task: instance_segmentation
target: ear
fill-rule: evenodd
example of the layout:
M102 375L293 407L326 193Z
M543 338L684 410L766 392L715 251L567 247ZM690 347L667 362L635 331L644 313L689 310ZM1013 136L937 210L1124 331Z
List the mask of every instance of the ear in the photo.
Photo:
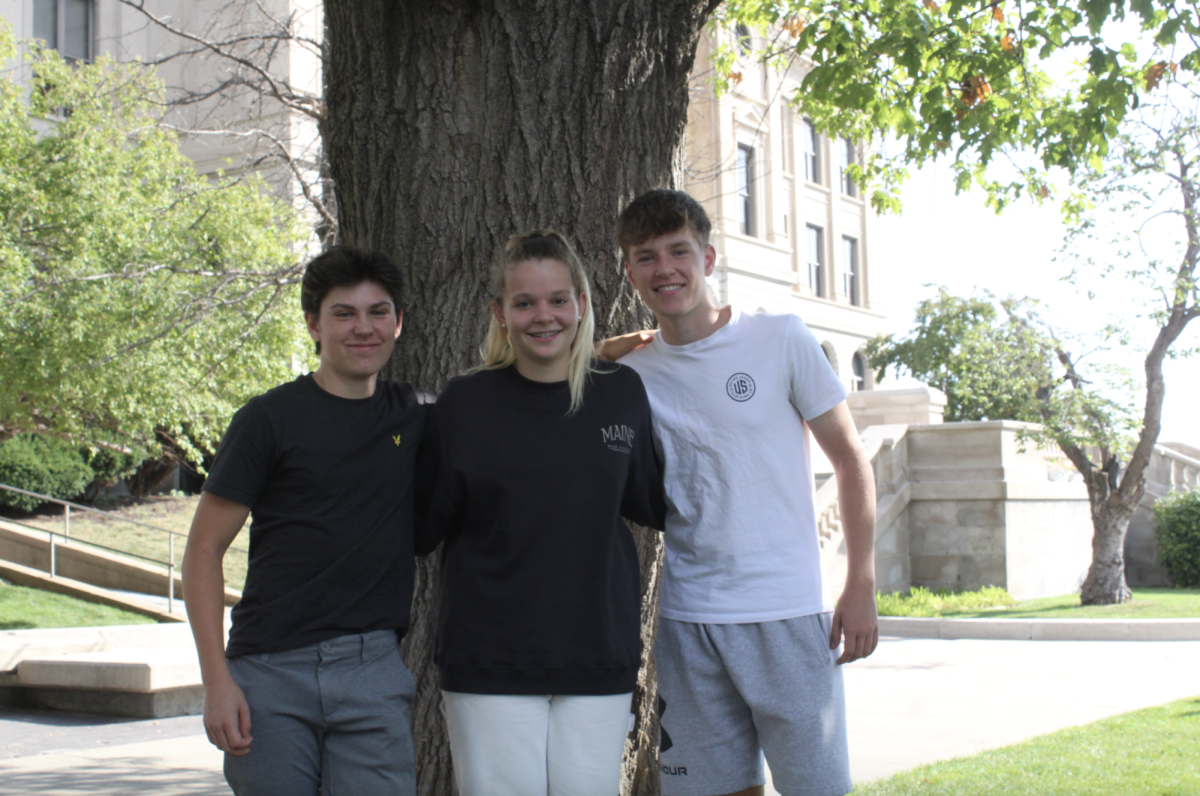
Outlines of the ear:
M505 327L506 323L502 310L498 302L494 301L492 303L492 309L495 320L503 327Z
M704 255L704 273L706 277L712 275L715 267L716 256L715 247L711 244L707 244Z
M631 266L627 257L622 259L622 263L627 277L631 285L636 289L636 284L633 277Z
M394 332L393 340L400 338L401 333L403 320L403 310L399 310L397 313L397 323Z
M581 322L586 313L589 305L588 302L588 298L586 293L581 292L577 302L579 306L578 318Z
M321 342L318 324L318 318L317 314L306 312L304 314L306 326L311 339L316 343Z

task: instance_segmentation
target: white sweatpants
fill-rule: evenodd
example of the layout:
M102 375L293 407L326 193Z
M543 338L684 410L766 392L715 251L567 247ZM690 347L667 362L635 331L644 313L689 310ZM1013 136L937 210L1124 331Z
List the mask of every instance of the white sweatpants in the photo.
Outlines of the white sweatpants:
M485 695L443 691L442 709L447 721L455 776L460 796L614 796L618 793L623 749L630 727L632 694L605 696L525 696Z

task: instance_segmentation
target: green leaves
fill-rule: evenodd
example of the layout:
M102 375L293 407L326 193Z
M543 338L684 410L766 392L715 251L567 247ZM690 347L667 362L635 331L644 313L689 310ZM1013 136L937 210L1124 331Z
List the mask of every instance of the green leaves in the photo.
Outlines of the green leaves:
M726 25L747 24L762 30L798 31L798 35L774 36L774 47L760 55L765 62L786 53L801 58L802 87L790 98L824 133L864 140L898 138L904 146L898 153L876 155L870 172L879 177L903 164L920 165L952 150L956 171L979 169L978 183L989 191L997 208L1037 186L1027 180L1001 183L984 176L996 158L1023 151L1038 157L1043 171L1058 167L1071 172L1108 151L1108 139L1139 100L1144 70L1134 43L1108 41L1106 23L1126 20L1126 6L1113 0L1053 0L1000 4L987 0L954 0L941 5L931 0L876 0L853 4L829 0L730 0L718 21ZM1184 70L1194 70L1200 54L1196 16L1192 7L1143 0L1130 6L1130 15L1162 47L1181 41L1185 50L1176 59ZM1084 67L1068 74L1063 67L1065 58L1080 58ZM877 210L889 209L895 203L880 202Z
M209 441L219 435L232 412L250 396L290 376L290 362L303 360L304 342L297 295L297 250L304 238L297 213L254 176L199 175L169 128L160 122L162 87L152 71L138 64L64 64L55 52L31 50L32 77L27 104L11 73L0 81L0 345L0 438L19 432L53 434L89 444L100 442L157 451L156 427L181 440ZM0 51L12 47L11 32L0 27Z

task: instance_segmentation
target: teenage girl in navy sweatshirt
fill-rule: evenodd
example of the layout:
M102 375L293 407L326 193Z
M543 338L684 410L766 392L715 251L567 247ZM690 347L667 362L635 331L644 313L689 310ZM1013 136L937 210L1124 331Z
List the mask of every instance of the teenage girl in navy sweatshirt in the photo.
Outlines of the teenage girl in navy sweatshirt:
M464 795L616 794L640 657L638 560L631 533L622 519L661 529L665 512L661 467L653 447L649 404L640 377L629 367L597 361L593 355L594 324L587 277L577 256L560 233L540 231L511 237L495 272L493 316L482 350L484 367L449 382L430 414L423 462L437 477L418 547L429 552L441 541L442 586L436 655L457 783Z

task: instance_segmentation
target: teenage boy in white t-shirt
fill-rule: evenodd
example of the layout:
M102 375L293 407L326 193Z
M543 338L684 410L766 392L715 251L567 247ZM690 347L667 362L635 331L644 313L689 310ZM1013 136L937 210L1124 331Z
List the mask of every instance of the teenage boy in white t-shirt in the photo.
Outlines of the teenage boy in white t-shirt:
M657 654L662 792L670 796L762 795L764 752L776 787L783 796L840 796L851 791L841 664L871 655L878 640L873 547L875 504L873 476L845 402L845 391L810 331L796 315L743 314L714 304L704 282L716 263L709 219L699 203L683 192L656 189L636 198L621 215L617 229L629 279L658 320L659 329L620 361L639 371L650 397L656 441L663 448L668 507ZM813 500L808 430L834 466L848 561L847 581L835 609L826 598Z

